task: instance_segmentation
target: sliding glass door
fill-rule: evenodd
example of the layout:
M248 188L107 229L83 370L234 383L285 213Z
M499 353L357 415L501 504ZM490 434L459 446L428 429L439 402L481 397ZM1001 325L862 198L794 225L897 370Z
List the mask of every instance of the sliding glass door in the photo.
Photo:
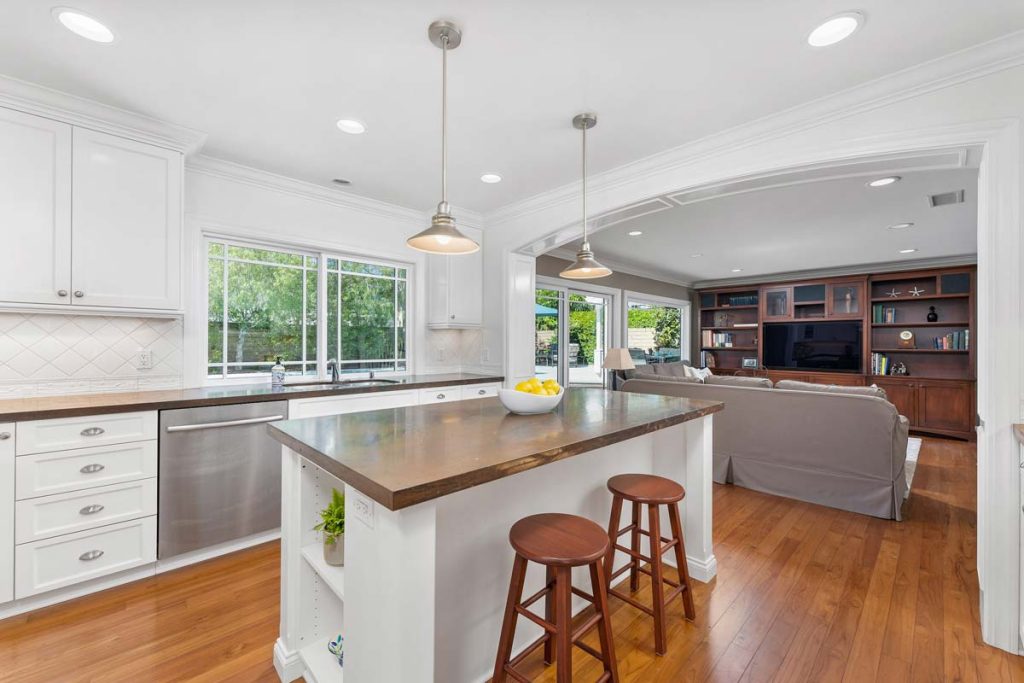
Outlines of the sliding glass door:
M539 287L536 294L535 307L536 350L535 374L542 379L553 377L565 386L581 386L604 387L606 373L601 367L610 342L611 326L609 322L610 299L607 295L579 290L555 287Z
M626 344L635 365L675 362L689 359L688 320L690 305L686 302L677 302L634 295L630 295L627 299Z

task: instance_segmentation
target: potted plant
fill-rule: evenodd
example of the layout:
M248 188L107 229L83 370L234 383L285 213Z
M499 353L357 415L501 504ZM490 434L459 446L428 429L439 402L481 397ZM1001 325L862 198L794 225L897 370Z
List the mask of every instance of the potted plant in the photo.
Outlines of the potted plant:
M345 524L344 495L335 489L332 489L332 499L326 508L320 511L321 521L313 529L322 532L323 538L324 559L327 564L333 566L344 566L344 538Z

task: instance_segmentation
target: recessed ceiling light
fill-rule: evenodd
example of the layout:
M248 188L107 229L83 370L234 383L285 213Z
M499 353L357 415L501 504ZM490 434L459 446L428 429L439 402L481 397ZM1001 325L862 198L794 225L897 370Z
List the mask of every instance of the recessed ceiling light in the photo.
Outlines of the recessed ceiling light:
M701 253L692 253L694 254L690 254L690 258L698 258L703 256L703 254Z
M483 174L480 178L481 181L488 184L493 184L501 182L502 178L500 175L493 173L486 173L488 174Z
M346 186L351 184L350 180L342 178L335 178L331 181L336 184Z
M915 248L910 248L906 249L900 249L899 252L901 254L908 254L913 253L919 251Z
M894 175L875 179L867 183L868 186L874 188L882 187L894 184L901 180L901 176L896 176Z
M639 230L632 230L634 231L629 231L627 234L632 237L634 237L639 236L643 234L643 232Z
M913 222L906 222L902 223L892 224L888 229L895 230L909 228L915 225Z
M53 17L65 28L79 36L98 43L112 43L115 38L113 31L96 19L75 9L64 7L57 7L52 10Z
M739 268L733 268L731 271L731 272L736 273L742 272L743 269Z
M337 121L337 127L343 132L350 134L356 135L364 133L366 129L365 124L355 119L341 119Z
M832 17L815 28L807 37L807 43L814 47L824 47L833 45L853 35L864 24L864 16L861 12L850 11Z

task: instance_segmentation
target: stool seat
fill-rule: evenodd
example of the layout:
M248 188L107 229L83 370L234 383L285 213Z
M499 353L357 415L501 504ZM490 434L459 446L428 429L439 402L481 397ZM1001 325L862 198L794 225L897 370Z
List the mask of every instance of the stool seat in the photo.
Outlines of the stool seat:
M573 567L587 565L605 557L610 543L607 532L591 520L572 515L557 513L545 513L526 517L514 523L509 534L510 543L517 553L528 560L544 565Z
M685 489L676 482L660 476L644 474L622 474L610 478L607 483L607 487L613 494L633 502L644 504L670 504L680 502L685 496Z

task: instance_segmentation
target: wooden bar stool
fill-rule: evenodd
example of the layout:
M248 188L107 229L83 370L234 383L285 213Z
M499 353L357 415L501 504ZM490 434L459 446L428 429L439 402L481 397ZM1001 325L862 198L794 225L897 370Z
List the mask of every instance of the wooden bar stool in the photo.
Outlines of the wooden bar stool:
M537 647L544 645L544 663L557 662L556 683L569 683L572 679L572 646L575 645L603 663L605 671L597 681L618 683L618 676L607 606L606 581L602 564L609 548L608 535L600 526L585 518L564 514L550 513L530 516L516 522L509 531L510 542L516 552L498 648L492 683L503 683L510 677L520 683L528 683L528 679L514 669ZM544 634L515 657L511 657L516 624L519 615L526 617L544 629ZM528 560L546 566L546 587L523 601L522 595ZM593 603L596 613L573 631L571 599L573 593ZM572 567L589 565L593 596L571 586ZM581 642L580 638L594 627L598 628L600 652ZM545 614L543 619L526 608L545 597Z
M608 593L653 616L655 625L655 652L662 656L666 651L666 626L665 607L678 594L682 595L686 619L695 619L695 611L678 506L678 502L685 497L684 487L669 479L647 474L623 474L608 479L607 486L614 496L608 533L610 542L605 561L605 573L608 583ZM613 580L628 570L630 574L630 592L635 593L639 587L639 573L643 572L651 577L653 606L649 607L611 587ZM662 555L674 547L679 582L667 578L664 574ZM660 508L663 504L667 507L672 533L672 539L661 536L660 523ZM632 502L631 524L623 528L619 528L624 499ZM616 549L630 556L630 561L618 570L612 570ZM650 557L640 554L641 535L648 537L652 551ZM649 530L643 530L641 523L641 505L648 506ZM619 536L630 532L630 548L618 544ZM664 584L668 584L671 589L666 596ZM642 565L644 561L649 562L649 568Z

